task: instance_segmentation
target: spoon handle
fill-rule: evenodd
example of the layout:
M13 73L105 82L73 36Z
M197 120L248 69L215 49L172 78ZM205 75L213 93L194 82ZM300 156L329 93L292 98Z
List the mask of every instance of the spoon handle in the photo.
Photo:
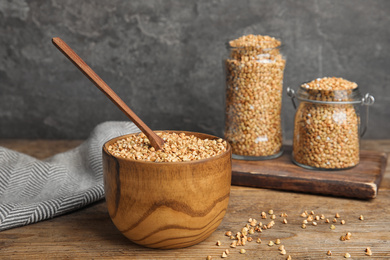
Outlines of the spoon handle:
M88 78L93 82L95 86L103 92L122 112L126 114L133 123L146 135L150 142L153 147L157 150L161 149L165 141L157 135L135 114L124 102L93 70L61 39L58 37L52 39L53 44Z

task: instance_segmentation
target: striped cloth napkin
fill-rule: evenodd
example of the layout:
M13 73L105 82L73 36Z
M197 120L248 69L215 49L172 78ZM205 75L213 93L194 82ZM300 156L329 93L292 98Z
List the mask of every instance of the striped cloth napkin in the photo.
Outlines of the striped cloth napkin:
M41 221L82 208L89 204L104 198L104 193L102 167L102 147L105 142L117 136L140 131L132 122L107 122L99 125L95 128L88 139L76 148L44 160L39 160L24 154L0 147L0 231Z

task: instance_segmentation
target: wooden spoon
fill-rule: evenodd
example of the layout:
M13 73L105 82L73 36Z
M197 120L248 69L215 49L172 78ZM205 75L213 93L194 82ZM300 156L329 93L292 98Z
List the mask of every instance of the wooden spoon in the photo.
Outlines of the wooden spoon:
M95 86L103 92L112 102L118 106L121 111L125 113L134 124L146 135L150 142L153 147L157 150L162 149L163 143L164 145L164 140L157 135L135 114L124 102L93 70L61 39L58 36L52 39L53 44L88 78L93 82Z

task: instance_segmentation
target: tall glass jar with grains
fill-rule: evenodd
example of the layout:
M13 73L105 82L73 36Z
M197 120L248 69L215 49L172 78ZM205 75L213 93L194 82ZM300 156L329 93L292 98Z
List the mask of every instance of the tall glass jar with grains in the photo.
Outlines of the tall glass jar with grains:
M280 51L281 42L273 37L258 35L247 35L231 41L228 44L229 55L225 62L226 86L225 136L225 139L232 145L233 158L247 160L260 160L276 158L282 154L282 136L281 113L284 69L286 62Z

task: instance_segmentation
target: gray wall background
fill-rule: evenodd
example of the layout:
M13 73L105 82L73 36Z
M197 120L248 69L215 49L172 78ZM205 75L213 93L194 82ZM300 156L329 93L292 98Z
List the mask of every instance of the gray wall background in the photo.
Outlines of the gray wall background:
M226 55L225 42L245 34L264 34L280 38L284 45L283 51L287 59L284 86L296 89L302 82L325 76L340 76L357 83L363 93L372 93L377 100L370 113L370 128L365 138L390 138L390 90L388 86L390 77L390 0L282 0L236 1L232 0L198 1L151 1L137 0L129 1L111 0L91 1L69 0L0 0L0 138L55 138L76 139L85 138L98 123L110 120L128 120L125 116L51 44L51 38L58 36L68 43L125 101L152 129L177 129L198 131L222 136L224 125L224 98L225 90L222 66L222 59ZM283 114L285 138L291 139L294 113L290 99L283 93Z

